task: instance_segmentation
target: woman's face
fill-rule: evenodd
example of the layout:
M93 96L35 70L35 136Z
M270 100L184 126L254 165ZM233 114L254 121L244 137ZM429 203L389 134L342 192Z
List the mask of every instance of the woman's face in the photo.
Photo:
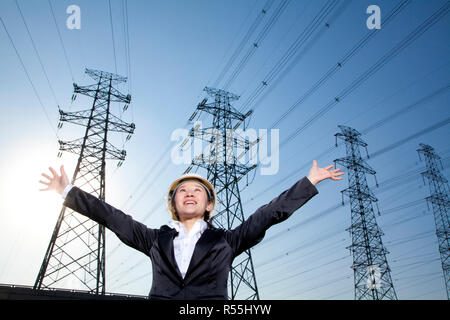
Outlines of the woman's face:
M175 209L179 217L180 221L190 218L203 218L205 211L210 211L213 202L208 202L208 199L206 191L200 184L194 181L188 181L182 183L178 188L175 195Z

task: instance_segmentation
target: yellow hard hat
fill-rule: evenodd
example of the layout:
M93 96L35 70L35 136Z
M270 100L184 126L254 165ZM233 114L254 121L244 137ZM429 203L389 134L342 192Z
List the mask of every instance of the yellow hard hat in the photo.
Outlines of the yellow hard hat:
M173 201L174 196L177 188L181 183L186 181L193 180L198 182L203 185L208 196L209 201L213 203L208 215L205 220L211 219L216 210L217 204L217 196L214 188L212 184L206 179L199 174L189 173L190 174L185 174L178 178L172 182L166 195L166 207L173 220L179 220L174 208Z

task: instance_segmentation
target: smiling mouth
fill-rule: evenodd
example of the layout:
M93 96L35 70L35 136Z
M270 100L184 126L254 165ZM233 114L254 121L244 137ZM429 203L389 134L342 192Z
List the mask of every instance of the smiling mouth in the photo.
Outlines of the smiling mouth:
M195 201L189 200L185 202L184 201L184 205L196 205L197 203Z

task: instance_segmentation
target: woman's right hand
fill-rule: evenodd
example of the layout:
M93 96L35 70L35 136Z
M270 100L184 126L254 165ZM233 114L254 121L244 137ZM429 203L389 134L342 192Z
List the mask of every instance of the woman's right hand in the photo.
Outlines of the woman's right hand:
M42 176L48 179L48 181L44 181L40 180L39 182L47 186L47 188L39 189L41 191L55 190L57 193L61 194L69 183L69 180L67 175L64 170L64 166L63 165L60 167L60 171L61 175L59 176L55 170L51 167L49 167L49 169L52 175L52 177L42 172Z

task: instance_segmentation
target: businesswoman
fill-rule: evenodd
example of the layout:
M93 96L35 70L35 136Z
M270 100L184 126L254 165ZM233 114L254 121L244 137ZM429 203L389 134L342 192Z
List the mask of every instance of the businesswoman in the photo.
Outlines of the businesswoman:
M212 184L200 175L192 174L183 175L171 183L166 195L166 205L172 220L169 225L164 225L158 229L149 228L128 215L75 186L71 185L62 165L59 174L50 166L51 176L45 173L41 175L47 179L38 181L46 186L41 191L54 190L64 197L64 205L86 216L114 232L123 243L149 256L153 269L152 286L149 295L151 299L227 299L227 285L228 275L235 257L260 242L268 228L285 220L318 193L316 185L325 179L342 180L340 169L332 170L333 164L320 169L315 159L309 173L267 204L260 207L240 225L230 231L214 227L209 221L213 216L218 202L216 192Z

